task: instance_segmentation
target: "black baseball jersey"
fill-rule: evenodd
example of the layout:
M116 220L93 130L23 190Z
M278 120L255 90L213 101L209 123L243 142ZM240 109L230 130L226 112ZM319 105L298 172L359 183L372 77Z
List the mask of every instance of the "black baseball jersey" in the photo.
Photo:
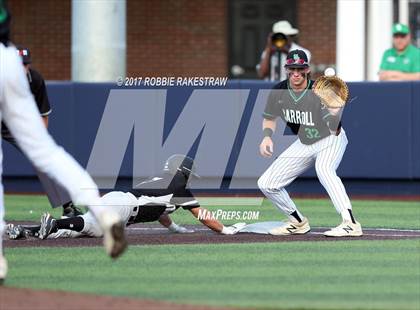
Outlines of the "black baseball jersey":
M39 111L42 116L46 116L51 113L51 109L46 89L45 81L44 80L40 73L30 67L27 74L31 92L33 95ZM1 133L3 138L12 138L9 130L3 122L2 123Z
M188 210L199 207L199 204L189 189L187 189L187 181L186 177L181 173L183 172L178 171L175 176L168 174L164 174L160 177L154 177L147 180L137 185L134 189L130 191L134 196L139 197L143 195L148 196L156 196L154 197L164 196L172 194L171 204L174 204L177 208L181 207Z
M274 86L268 98L263 117L269 120L274 120L278 117L285 121L294 134L297 134L302 143L308 145L312 144L332 134L326 120L330 114L327 108L321 102L319 98L311 91L314 81L308 79L308 86L303 92L294 92L288 85L288 80L284 80ZM342 124L338 124L338 130Z

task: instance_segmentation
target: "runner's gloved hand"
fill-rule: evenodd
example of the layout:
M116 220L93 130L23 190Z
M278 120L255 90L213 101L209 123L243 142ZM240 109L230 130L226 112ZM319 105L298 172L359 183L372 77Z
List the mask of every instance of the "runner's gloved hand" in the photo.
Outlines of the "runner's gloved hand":
M221 232L221 234L228 235L233 235L237 233L241 230L246 226L246 223L237 223L231 226L225 227L224 226Z

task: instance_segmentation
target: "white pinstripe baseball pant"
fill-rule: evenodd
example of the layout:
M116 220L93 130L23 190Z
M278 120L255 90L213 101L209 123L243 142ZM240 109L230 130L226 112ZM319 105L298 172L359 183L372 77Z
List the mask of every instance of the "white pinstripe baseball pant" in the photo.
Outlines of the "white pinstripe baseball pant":
M351 209L351 204L341 179L337 176L336 171L341 161L348 142L345 132L342 128L339 136L331 135L311 145L302 144L299 139L296 141L279 156L258 180L258 186L265 196L271 200L275 206L289 216L292 213L298 209L284 188L306 170L315 164L316 173L320 182L326 190L332 201L338 213L348 217L348 212L342 212Z

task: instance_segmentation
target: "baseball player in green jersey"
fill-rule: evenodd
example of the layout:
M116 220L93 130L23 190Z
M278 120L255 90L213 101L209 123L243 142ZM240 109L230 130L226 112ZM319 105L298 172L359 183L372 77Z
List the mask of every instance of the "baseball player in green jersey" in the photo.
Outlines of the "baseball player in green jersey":
M317 176L329 195L337 211L342 216L342 223L338 226L325 232L324 235L331 237L358 236L363 235L361 226L353 216L351 203L341 180L336 174L336 170L340 163L348 142L340 121L340 110L326 108L318 97L311 91L314 81L309 79L310 70L307 56L303 50L292 50L287 56L285 67L289 78L275 85L269 96L263 116L263 127L264 137L260 146L260 154L265 157L271 157L273 153L273 141L271 137L276 127L276 120L279 116L299 138L285 150L271 165L258 180L258 185L261 191L272 201L274 205L287 215L289 220L283 225L271 230L269 234L278 235L304 234L310 231L310 226L307 218L303 216L289 196L285 187L306 170L315 165Z

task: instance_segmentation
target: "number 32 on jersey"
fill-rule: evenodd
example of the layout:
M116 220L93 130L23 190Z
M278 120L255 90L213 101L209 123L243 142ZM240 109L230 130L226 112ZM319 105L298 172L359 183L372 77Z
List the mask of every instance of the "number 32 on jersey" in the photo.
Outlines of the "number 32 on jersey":
M313 139L320 138L320 135L318 129L314 128L305 128L304 131L305 129L306 137L309 139Z

